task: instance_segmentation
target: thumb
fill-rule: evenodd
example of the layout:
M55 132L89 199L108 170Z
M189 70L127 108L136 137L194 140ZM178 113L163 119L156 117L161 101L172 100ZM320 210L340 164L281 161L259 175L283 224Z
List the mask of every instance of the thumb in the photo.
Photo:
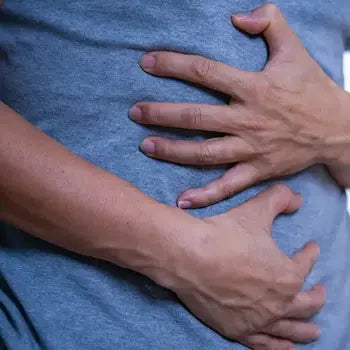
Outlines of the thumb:
M265 224L269 227L271 227L273 222L277 216L283 213L285 214L289 214L294 212L300 208L302 204L302 199L300 194L297 194L291 191L290 188L282 184L275 184L259 194L259 195L247 202L245 204L250 206L250 210L253 210L254 212L261 213L260 217L265 220Z
M264 226L270 228L274 220L279 214L284 213L288 214L293 212L300 208L302 203L302 199L300 195L292 192L287 186L280 184L276 184L263 191L258 195L247 201L237 208L230 211L223 215L230 216L231 212L233 213L237 210L242 210L246 212L254 213L254 217L259 217L259 223Z
M262 34L265 38L268 44L270 50L270 54L272 57L282 52L284 53L288 52L289 53L303 47L301 42L295 33L289 25L278 7L272 3L267 3L249 13L236 14L232 16L232 21L233 25L246 32L253 35Z

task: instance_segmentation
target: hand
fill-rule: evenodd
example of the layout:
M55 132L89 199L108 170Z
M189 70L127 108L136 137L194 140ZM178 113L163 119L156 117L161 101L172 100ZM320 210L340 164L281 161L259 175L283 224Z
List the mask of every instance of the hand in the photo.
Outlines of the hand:
M218 132L225 135L200 142L173 140L155 137L147 138L140 147L148 156L183 164L201 165L235 163L232 169L226 172L223 177L199 189L191 189L183 193L178 200L178 205L183 208L192 208L210 205L234 194L258 182L266 179L295 173L315 163L323 163L331 165L346 163L350 165L349 156L349 123L350 115L346 108L349 104L349 94L336 85L310 56L275 5L267 3L249 14L232 16L233 25L250 34L263 34L269 46L270 58L263 72L246 72L202 57L168 52L153 52L142 58L141 63L144 70L157 76L178 78L197 83L229 95L231 99L228 106L176 103L163 103L145 102L139 103L130 110L130 117L139 123Z
M316 325L305 321L321 309L325 301L325 289L321 286L316 286L311 292L300 292L303 282L313 266L320 250L316 244L311 243L291 258L286 257L278 248L271 237L272 222L279 213L291 213L301 206L301 197L293 193L284 185L274 185L256 197L222 215L201 220L201 224L191 231L191 237L201 237L190 254L184 254L176 269L176 281L170 286L187 307L202 321L223 335L256 350L265 349L294 349L292 341L299 342L309 342L317 339L320 331ZM189 261L187 255L191 256Z

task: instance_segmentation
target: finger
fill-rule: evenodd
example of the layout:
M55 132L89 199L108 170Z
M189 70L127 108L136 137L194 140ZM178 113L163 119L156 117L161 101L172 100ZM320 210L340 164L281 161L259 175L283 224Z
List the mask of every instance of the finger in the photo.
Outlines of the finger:
M272 56L282 52L289 53L299 51L297 50L304 49L303 45L282 14L279 8L274 3L267 3L249 13L232 15L232 21L235 26L251 34L263 34L267 41Z
M295 350L295 347L292 341L277 338L269 335L263 334L257 334L255 335L251 335L242 340L239 341L241 344L246 346L253 350Z
M292 213L301 207L302 201L301 195L293 192L286 186L282 184L274 184L267 189L263 191L256 196L245 202L241 207L248 206L256 212L262 212L261 218L264 218L267 224L272 225L275 218L279 215L283 213L285 214Z
M237 193L261 180L259 169L256 168L253 163L243 162L236 165L225 173L222 177L212 182L201 188L194 189L190 189L181 194L178 199L178 206L183 209L205 207L213 204L230 197Z
M324 305L326 301L326 292L325 288L321 285L316 285L311 291L307 292L299 292L293 300L293 301L288 308L287 313L288 317L291 318L306 319L310 318L321 310Z
M273 222L277 216L283 213L286 214L292 213L301 207L302 201L301 195L293 192L286 186L282 184L274 184L254 197L242 204L239 208L246 211L246 208L257 215L260 219L260 224L268 229L264 231L272 235L272 231L271 229Z
M192 82L229 95L240 97L249 93L250 86L255 85L256 73L239 70L235 68L213 60L199 56L169 52L151 52L142 57L140 64L143 69L147 72L158 76L175 78Z
M226 106L182 103L163 103L151 102L153 103L141 102L143 103L138 103L130 109L129 114L130 118L139 123L149 125L155 125L179 128L227 133L232 129L234 125L238 125L243 111L239 111L238 108L234 108Z
M310 242L301 250L294 254L293 258L292 259L299 269L303 275L304 279L305 279L312 269L320 253L320 249L318 244L313 242Z
M174 140L156 137L147 138L142 143L140 147L143 152L149 156L155 158L181 164L200 165L209 165L233 163L239 160L247 159L248 157L252 156L253 152L247 144L241 138L230 136L224 137L214 138L198 142L192 141Z
M290 340L291 341L301 343L307 343L312 342L316 340L320 337L320 329L316 324L289 319L284 319L279 321L278 321L264 329L263 332L276 337Z

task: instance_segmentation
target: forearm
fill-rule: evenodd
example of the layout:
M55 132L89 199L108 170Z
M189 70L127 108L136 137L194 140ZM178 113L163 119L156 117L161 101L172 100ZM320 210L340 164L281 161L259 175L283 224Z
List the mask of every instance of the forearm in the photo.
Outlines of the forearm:
M184 245L182 227L193 218L178 209L168 207L151 199L126 182L93 165L77 156L33 126L3 104L0 104L0 219L16 226L42 239L78 253L104 259L147 275L156 280L161 272L156 269L170 269L174 262L176 252Z

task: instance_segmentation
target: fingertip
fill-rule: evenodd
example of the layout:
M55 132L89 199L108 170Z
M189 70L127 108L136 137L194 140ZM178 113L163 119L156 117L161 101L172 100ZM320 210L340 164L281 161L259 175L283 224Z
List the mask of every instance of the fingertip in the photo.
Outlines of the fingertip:
M322 332L321 328L317 326L317 329L315 329L315 340L318 340L321 336Z
M292 260L299 265L299 266L302 270L305 277L311 272L319 256L320 252L320 248L318 244L314 242L308 242L302 249L298 251L293 255Z
M194 209L199 208L201 207L203 202L203 198L201 198L201 189L190 189L184 192L178 197L177 202L178 207L184 209Z
M238 13L236 14L232 14L231 16L231 20L233 25L238 26L244 21L250 18L251 14L252 13Z
M148 155L153 155L155 152L156 146L154 140L147 138L141 143L140 148L140 150L144 153Z
M129 117L129 118L136 122L139 122L139 124L142 120L142 109L141 111L140 105L136 104L131 108L130 109L128 113Z
M254 35L259 34L264 31L268 23L265 18L264 18L260 16L254 11L250 12L244 13L239 13L231 15L231 21L233 25L245 31L250 34Z
M178 201L192 201L193 197L194 197L194 193L195 189L189 189L180 194L179 198L178 196Z
M316 261L320 254L320 245L318 243L314 242L309 242L305 247L305 249L309 249L312 254L313 254L314 259Z
M321 298L323 301L324 304L326 300L326 289L323 285L319 284L318 284L313 287L312 291L316 292Z
M192 203L190 201L186 200L180 200L177 202L177 206L181 209L188 209L192 208Z
M314 286L313 289L319 291L319 292L323 292L326 293L326 289L324 285L320 284L318 284Z
M281 183L273 185L262 193L268 194L269 199L271 204L271 208L274 219L278 215L282 213L286 214L290 214L294 212L300 208L301 204L301 200L300 196L296 195L289 187Z
M300 193L293 193L288 206L286 210L286 213L293 213L300 209L302 207L302 203L303 203L302 197Z
M320 254L320 247L318 243L311 241L307 243L306 243L302 249L301 248L301 252L303 252L303 255L313 259L316 260Z
M301 193L295 193L295 197L298 204L298 208L300 208L302 206L303 202L303 198Z
M139 64L143 70L149 73L154 73L154 71L156 64L156 60L157 60L155 52L145 54L139 61Z

